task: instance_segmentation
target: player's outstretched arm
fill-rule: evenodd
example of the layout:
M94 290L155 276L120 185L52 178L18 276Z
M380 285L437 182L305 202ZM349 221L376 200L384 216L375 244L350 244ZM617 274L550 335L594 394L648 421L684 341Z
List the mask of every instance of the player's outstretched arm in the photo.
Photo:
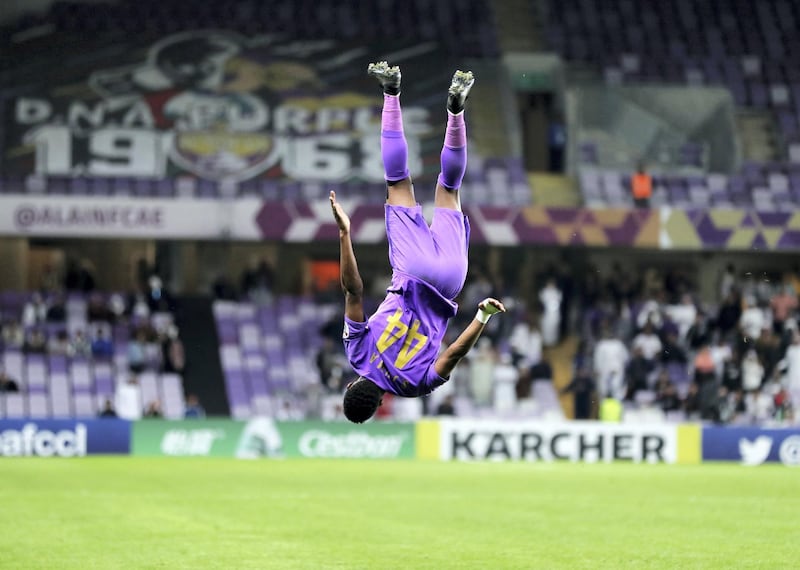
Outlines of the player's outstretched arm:
M506 310L501 302L492 298L487 298L479 303L477 315L459 336L437 359L434 366L437 373L443 378L448 378L457 364L469 351L475 344L482 333L488 320L492 315Z
M329 197L334 218L339 228L340 244L340 273L341 283L345 296L345 316L352 321L361 322L365 321L363 306L363 282L358 269L350 235L350 219L336 199L335 191L331 191Z

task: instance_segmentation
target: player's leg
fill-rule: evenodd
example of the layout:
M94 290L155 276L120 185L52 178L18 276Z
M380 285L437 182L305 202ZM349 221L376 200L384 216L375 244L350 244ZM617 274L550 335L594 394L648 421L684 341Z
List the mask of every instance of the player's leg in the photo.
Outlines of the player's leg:
M384 100L381 118L381 152L387 184L387 204L411 207L416 205L412 182L409 176L408 165L408 147L403 128L401 107L399 98L400 94L401 73L398 66L390 67L387 62L371 63L368 67L368 73L377 79L383 88Z
M459 191L466 170L467 156L467 146L466 127L464 117L464 105L474 82L473 72L464 72L459 70L455 72L448 92L447 107L448 120L444 142L441 155L441 172L438 177L435 195L435 207L446 208L461 211Z

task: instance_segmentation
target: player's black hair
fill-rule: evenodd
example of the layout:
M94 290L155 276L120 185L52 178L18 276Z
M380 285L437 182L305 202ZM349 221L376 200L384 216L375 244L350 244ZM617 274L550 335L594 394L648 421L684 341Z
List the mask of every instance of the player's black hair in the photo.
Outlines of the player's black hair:
M373 416L380 405L384 391L371 381L362 377L355 382L346 390L343 403L343 411L347 419L355 423L363 423Z

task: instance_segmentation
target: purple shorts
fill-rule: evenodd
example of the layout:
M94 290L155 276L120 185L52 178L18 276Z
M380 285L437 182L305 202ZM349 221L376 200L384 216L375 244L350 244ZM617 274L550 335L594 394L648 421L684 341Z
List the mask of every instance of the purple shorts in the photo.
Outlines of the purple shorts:
M389 247L389 259L393 270L408 274L433 286L443 297L452 300L457 296L463 287L466 278L468 263L468 248L470 229L468 219L462 212L446 208L435 208L431 225L425 221L420 204L414 207L395 206L386 204L385 208L386 228Z

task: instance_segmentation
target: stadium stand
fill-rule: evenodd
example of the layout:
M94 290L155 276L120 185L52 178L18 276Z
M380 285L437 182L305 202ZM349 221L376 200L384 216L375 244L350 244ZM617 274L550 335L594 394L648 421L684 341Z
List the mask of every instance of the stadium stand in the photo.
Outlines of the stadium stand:
M133 377L137 380L141 393L142 408L153 401L160 401L166 418L182 418L185 405L182 380L179 374L164 371L161 344L168 328L173 325L173 315L167 311L112 320L92 320L90 305L103 306L114 296L95 292L89 294L69 293L64 300L64 319L59 321L41 319L23 326L25 311L36 295L6 291L0 294L0 310L3 332L1 353L2 372L15 381L18 392L0 394L0 414L9 418L27 417L94 417L101 411L107 400L114 401L116 389ZM131 366L132 331L147 331L147 341L142 348L145 361L135 373ZM59 295L41 301L49 307L57 306ZM108 339L102 346L93 342L98 339ZM41 338L41 342L32 342L35 337Z
M278 401L287 399L302 405L304 399L298 398L312 386L320 385L319 375L314 362L322 341L319 331L327 321L337 314L337 305L316 305L312 300L282 294L272 305L263 306L226 301L215 301L214 312L220 344L220 352L232 417L247 417L260 413L274 414Z
M784 1L748 2L705 2L701 0L673 0L655 3L581 1L547 2L548 19L546 33L549 47L570 62L591 66L610 84L638 85L650 83L696 86L723 86L730 91L738 107L767 112L777 127L777 148L774 158L745 163L740 171L730 175L700 173L690 177L665 174L656 181L653 205L740 207L769 211L789 211L800 197L800 68L796 63L800 45L793 31L800 14L793 3ZM587 203L591 205L624 205L630 203L626 175L622 173L587 171L581 175L581 186ZM702 147L690 142L680 149L682 164L701 166ZM596 164L599 142L583 141L579 153L584 165Z
M595 300L586 302L580 318L581 343L574 368L592 367L599 395L609 392L624 402L629 421L641 421L643 416L650 421L676 421L697 420L745 425L785 421L789 403L800 401L800 386L793 360L798 341L796 280L790 274L773 280L774 285L756 284L751 276L732 275L726 286L730 296L718 304L701 303L686 276L651 268L643 272L647 277L634 284L617 272L602 272L602 292ZM641 336L648 322L653 326L654 354L638 355L647 362L643 374L637 375L636 349L651 341ZM749 359L754 364L752 381L745 379ZM622 351L608 348L608 341L621 343ZM617 365L608 365L611 358Z

